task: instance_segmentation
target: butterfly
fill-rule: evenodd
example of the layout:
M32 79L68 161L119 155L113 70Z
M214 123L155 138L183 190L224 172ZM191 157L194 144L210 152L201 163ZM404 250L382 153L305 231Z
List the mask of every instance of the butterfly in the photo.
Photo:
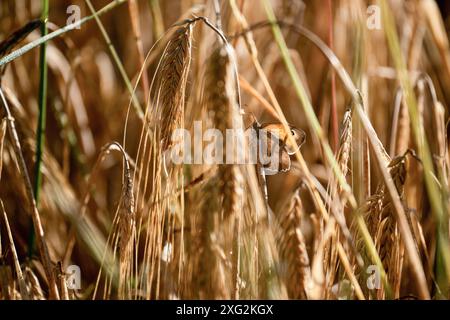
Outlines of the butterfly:
M288 126L295 142L291 141L285 128L281 123L268 123L260 124L255 120L253 124L249 129L253 129L257 133L253 136L254 140L249 143L257 143L258 147L258 162L264 170L264 174L271 175L286 172L290 170L291 164L290 156L296 153L304 143L306 139L306 132L291 125Z

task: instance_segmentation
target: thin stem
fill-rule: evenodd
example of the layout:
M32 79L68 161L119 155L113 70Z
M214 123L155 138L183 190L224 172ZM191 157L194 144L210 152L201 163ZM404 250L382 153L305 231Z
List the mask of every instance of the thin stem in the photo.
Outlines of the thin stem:
M19 261L17 252L14 243L13 237L4 205L0 198L0 206L2 217L4 221L9 242L11 253L13 257L14 265L19 284L19 288L22 299L28 300L29 298L28 292L26 286L21 268Z
M220 30L222 30L221 10L220 7L220 0L215 0L213 1L214 7L214 9L216 17L216 27Z
M139 61L139 67L143 67L142 77L142 81L141 83L145 99L144 98L145 102L149 96L149 81L147 71L145 64L144 49L142 39L142 35L140 26L139 11L137 0L129 0L128 5L130 17L131 20L133 33L135 38Z
M34 196L33 189L24 158L20 142L15 125L15 120L12 116L6 99L0 86L0 97L6 112L6 118L8 122L8 130L12 146L16 155L17 166L18 166L21 175L24 182L26 192L30 207L30 213L33 219L33 225L36 236L38 249L40 254L41 260L49 285L50 299L59 299L59 295L53 270L53 266L51 262L47 245L45 241L45 236L39 213Z
M75 22L48 34L18 49L7 55L0 60L0 67L16 59L36 47L40 46L41 44L53 39L75 29L89 21L94 19L95 15L91 15L83 18ZM100 16L108 12L119 5L126 2L128 0L115 0L96 12L96 16Z
M332 142L333 150L337 153L339 141L338 143L339 136L338 127L337 111L336 92L336 76L334 71L331 67L331 124ZM332 0L328 0L328 19L329 17L328 24L329 25L328 32L328 41L330 49L334 51L333 20L333 13Z
M45 139L46 116L47 104L48 67L46 54L47 48L47 41L40 46L39 66L40 70L39 97L38 99L39 109L36 139L36 146L35 178L33 187L34 195L37 207L39 207L40 194L42 183L42 162ZM49 12L49 0L42 0L42 10L41 19L42 23L40 28L42 38L48 34L48 29L47 25ZM31 258L35 249L35 238L34 229L30 228L29 240L28 255Z
M159 0L149 0L149 6L151 11L152 19L152 28L153 36L155 39L159 39L164 33L164 26L163 17L159 3Z
M129 92L131 96L133 105L137 114L140 119L144 119L144 114L137 98L134 93L134 89L122 63L116 50L112 43L112 42L104 26L99 17L99 12L101 11L96 11L92 4L90 0L85 0L103 36L112 56L114 61Z

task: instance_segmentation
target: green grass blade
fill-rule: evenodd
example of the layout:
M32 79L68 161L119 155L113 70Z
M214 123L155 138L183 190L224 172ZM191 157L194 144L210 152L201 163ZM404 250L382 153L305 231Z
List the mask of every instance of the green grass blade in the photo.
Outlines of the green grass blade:
M39 94L38 102L39 106L38 117L38 122L36 134L36 154L34 182L33 189L37 207L39 208L40 193L42 184L42 162L45 139L46 116L47 106L47 89L48 81L47 50L47 43L45 42L40 46L39 67L40 71ZM41 36L45 37L48 33L47 23L49 14L49 0L42 0L42 13L41 18L42 22L41 27ZM34 229L32 226L30 229L28 253L30 258L35 250L35 238ZM30 218L30 224L34 223Z

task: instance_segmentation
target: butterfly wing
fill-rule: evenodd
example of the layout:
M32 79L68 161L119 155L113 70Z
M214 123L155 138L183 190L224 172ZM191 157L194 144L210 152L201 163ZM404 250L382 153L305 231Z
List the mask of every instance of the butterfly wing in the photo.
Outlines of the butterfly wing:
M287 151L289 155L292 155L296 153L301 147L304 143L306 139L306 134L304 131L294 127L291 127L291 132L294 137L296 144L297 145L293 145L287 137L285 142Z
M277 163L272 163L269 165L264 166L264 173L267 175L272 175L280 173L284 173L289 171L291 167L291 160L289 155L285 149L281 149L280 151L280 155Z
M260 151L259 155L261 158L261 149L265 156L271 158L268 164L264 163L263 167L265 174L270 175L289 171L291 167L291 161L290 156L297 152L301 146L305 141L306 135L303 131L292 126L290 126L291 133L295 139L295 144L291 143L288 137L288 135L282 124L276 123L268 123L258 126L258 133L257 137ZM277 158L273 153L276 152Z
M306 140L306 133L302 130L290 125L290 129L295 141L295 145L288 139L288 135L283 125L279 123L268 123L261 125L261 128L268 131L273 135L277 136L280 141L283 141L289 155L295 154L300 148Z
M283 149L282 149L280 153L280 167L279 172L287 172L290 170L291 166L291 160L287 150Z

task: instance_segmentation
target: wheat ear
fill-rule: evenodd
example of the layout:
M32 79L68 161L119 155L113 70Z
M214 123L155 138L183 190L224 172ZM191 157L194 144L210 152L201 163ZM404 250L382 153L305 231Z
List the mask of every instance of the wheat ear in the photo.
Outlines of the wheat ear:
M233 62L234 56L231 48L227 45L219 45L212 54L209 63L206 78L206 89L208 108L209 114L212 115L214 126L226 137L227 129L242 130L243 126L242 119L237 101L236 85L234 75ZM242 206L241 202L243 193L243 178L240 166L235 163L219 165L218 173L220 182L220 187L223 198L222 204L224 217L236 215ZM226 142L229 143L224 150L233 154L232 161L237 161L237 152L242 151L241 147L238 142L234 140ZM227 162L229 154L227 154L227 159L222 159Z
M172 145L171 136L174 130L181 127L182 123L184 109L186 85L187 81L191 58L192 38L191 34L192 30L192 24L188 24L179 28L174 34L167 46L162 59L162 64L160 73L162 77L159 88L159 104L160 106L162 150L166 150Z
M308 298L308 289L311 278L311 274L310 261L306 247L305 239L301 227L302 219L304 216L304 210L300 194L300 188L298 188L289 200L287 204L278 215L278 219L281 233L278 241L282 259L287 263L287 279L286 283L289 297L293 299L304 299Z

